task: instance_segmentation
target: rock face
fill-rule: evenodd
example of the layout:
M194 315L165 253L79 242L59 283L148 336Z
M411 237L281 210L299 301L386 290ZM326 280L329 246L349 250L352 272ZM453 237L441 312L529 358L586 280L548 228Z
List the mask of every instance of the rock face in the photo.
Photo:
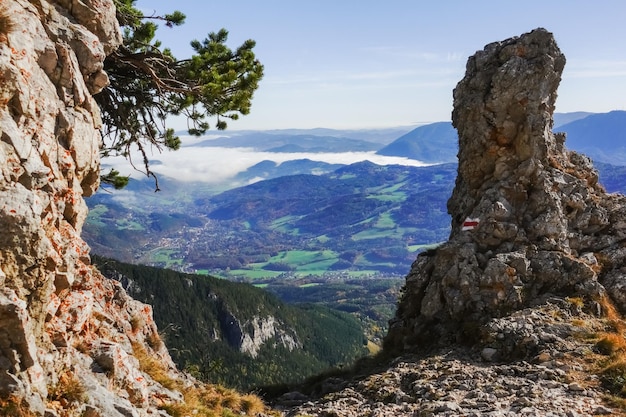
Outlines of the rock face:
M229 311L225 309L220 314L220 325L223 336L232 347L255 358L264 344L271 341L282 346L289 351L303 347L296 337L295 332L291 333L285 331L285 326L270 315L265 317L255 316L254 318L243 323ZM220 337L216 333L215 337Z
M565 135L552 132L554 107L557 87L566 61L551 34L542 28L521 36L490 44L468 59L465 76L454 90L453 123L459 133L458 174L454 191L448 203L448 210L453 219L450 239L435 250L419 255L407 277L404 294L386 340L386 349L408 351L437 343L470 342L481 336L482 327L490 320L542 302L552 295L581 297L589 301L598 300L607 293L626 311L624 266L625 254L621 244L626 236L626 201L624 197L605 193L589 158L564 149Z
M109 82L102 66L105 56L121 44L121 36L112 0L3 0L0 4L0 284L0 407L11 401L17 415L26 410L38 416L56 416L61 408L64 415L115 416L161 415L156 406L165 400L180 401L180 395L163 389L141 370L133 351L139 347L155 357L174 375L175 369L154 324L150 307L132 300L117 282L106 279L90 265L87 246L79 235L88 210L82 197L92 194L99 184L100 112L92 97ZM81 398L68 398L70 391Z

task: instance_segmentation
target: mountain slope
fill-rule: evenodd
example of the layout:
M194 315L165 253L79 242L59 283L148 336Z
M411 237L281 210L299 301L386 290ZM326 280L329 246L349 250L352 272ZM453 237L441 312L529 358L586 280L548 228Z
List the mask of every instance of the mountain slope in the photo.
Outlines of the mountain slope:
M613 113L626 113L626 112L614 112L603 114L597 114L585 112L555 113L554 125L556 130L568 132L568 138L567 147L585 153L592 148L593 155L600 154L604 156L611 155L617 143L622 143L625 134L623 115ZM458 146L458 135L450 122L438 122L419 127L407 133L381 149L376 153L381 155L405 157L430 163L456 162ZM625 163L621 155L619 159L604 157L601 161L620 165ZM602 138L600 143L595 142L595 137Z
M561 126L572 122L578 120L582 119L590 115L595 114L593 113L580 111L580 112L556 113L554 115L554 129L559 130Z
M390 144L377 151L377 154L388 156L398 156L405 157L429 163L436 163L455 162L458 146L458 138L457 133L450 122L439 122L419 127L402 136Z
M566 145L569 149L573 149L582 153L590 157L595 161L607 163L615 165L626 165L626 111L614 111L607 113L593 114L586 117L561 126L558 130L567 133Z
M123 263L95 256L94 262L106 277L118 280L132 296L153 306L154 319L164 335L172 357L179 367L185 368L201 379L247 390L258 385L276 384L299 380L333 366L350 363L367 352L364 347L364 330L361 324L351 315L319 306L286 304L270 293L247 284L236 283L211 277L178 273L174 271Z
M456 177L456 163L424 167L380 166L364 162L344 167L324 175L298 175L281 177L213 195L199 185L172 182L164 192L171 204L166 204L150 187L131 193L126 190L120 193L101 193L87 200L91 209L83 234L95 253L130 262L139 262L190 271L201 270L224 274L228 267L230 276L267 277L285 273L308 274L326 270L350 272L367 271L383 273L403 274L412 262L419 246L439 242L447 238L451 229L446 205ZM626 191L626 182L622 167L597 163L601 181L609 192Z
M297 159L283 162L279 164L273 161L266 160L259 163L238 174L235 179L243 184L249 184L261 180L275 178L288 175L307 174L311 174L318 175L331 172L343 166L342 164L333 164L317 161L313 161L309 159Z

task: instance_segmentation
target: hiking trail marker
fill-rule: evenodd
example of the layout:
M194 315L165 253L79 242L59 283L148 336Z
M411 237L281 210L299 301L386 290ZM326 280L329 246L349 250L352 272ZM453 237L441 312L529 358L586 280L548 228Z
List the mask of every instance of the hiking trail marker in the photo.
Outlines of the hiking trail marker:
M481 219L477 218L473 218L467 217L464 221L462 225L462 231L465 231L472 230L477 227Z

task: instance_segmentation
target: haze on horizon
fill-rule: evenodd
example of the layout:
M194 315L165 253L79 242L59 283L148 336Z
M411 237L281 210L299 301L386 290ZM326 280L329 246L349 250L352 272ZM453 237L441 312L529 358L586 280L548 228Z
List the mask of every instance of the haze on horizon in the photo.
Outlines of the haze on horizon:
M601 0L594 2L579 0L545 2L541 0L513 2L451 0L438 2L357 0L301 2L282 0L255 1L240 0L235 7L229 4L190 0L173 3L167 0L139 0L137 4L147 15L168 13L177 9L187 14L186 24L177 28L160 28L157 36L179 59L191 55L189 43L192 39L203 39L210 32L225 28L230 32L229 45L236 47L249 37L257 42L256 54L265 67L265 76L254 98L251 114L229 124L229 130L250 130L327 128L350 129L414 125L449 120L452 107L452 91L464 74L466 59L489 43L518 35L542 26L553 33L567 60L557 102L557 112L626 110L626 49L622 46L626 35L626 2L619 0ZM181 120L171 122L174 129L185 129Z

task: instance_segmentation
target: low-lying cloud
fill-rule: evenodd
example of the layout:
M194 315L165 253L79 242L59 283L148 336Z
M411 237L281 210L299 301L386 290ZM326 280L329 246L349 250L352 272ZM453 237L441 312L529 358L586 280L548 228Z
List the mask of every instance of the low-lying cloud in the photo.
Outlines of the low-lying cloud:
M419 161L401 157L394 157L377 155L373 152L310 153L277 153L256 151L250 148L232 148L187 146L175 151L156 152L150 156L151 164L150 168L158 175L169 177L182 181L195 181L216 184L226 182L242 172L262 161L270 160L278 164L293 160L307 159L334 164L350 164L366 160L379 165L391 165L424 166L429 165ZM127 160L120 157L103 159L103 171L113 167L125 175L130 173L133 178L140 178L142 174L134 170ZM137 168L142 168L140 156L135 156L132 160Z

